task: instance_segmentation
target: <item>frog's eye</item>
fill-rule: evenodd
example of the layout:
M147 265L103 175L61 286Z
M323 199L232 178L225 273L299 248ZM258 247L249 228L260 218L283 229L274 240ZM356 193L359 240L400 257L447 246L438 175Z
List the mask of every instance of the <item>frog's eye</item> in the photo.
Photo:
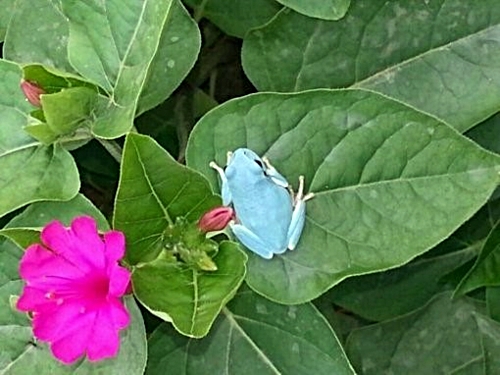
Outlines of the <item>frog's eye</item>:
M255 163L258 165L259 165L260 168L264 169L264 165L263 165L262 161L258 160L259 159L254 159Z

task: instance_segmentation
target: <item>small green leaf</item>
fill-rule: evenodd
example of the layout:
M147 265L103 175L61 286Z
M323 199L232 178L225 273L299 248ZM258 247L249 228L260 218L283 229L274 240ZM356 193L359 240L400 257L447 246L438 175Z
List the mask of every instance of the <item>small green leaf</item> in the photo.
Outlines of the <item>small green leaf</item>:
M122 166L114 213L114 227L125 232L127 239L127 259L132 265L150 258L151 252L159 247L163 232L169 224L174 224L176 217L183 217L192 222L198 220L201 214L220 203L220 198L213 194L207 181L202 175L178 163L150 137L130 133L127 137L123 151Z
M486 241L483 246L474 266L470 270L458 286L455 292L456 295L461 295L469 292L483 286L500 286L500 275L498 271L500 268L500 221L498 221L491 231Z
M89 122L91 114L94 109L95 104L97 100L97 93L91 89L84 87L76 87L63 90L57 93L51 94L46 94L41 96L41 102L47 124L56 135L64 135L72 132Z
M175 328L181 333L188 336L198 338L206 335L223 306L231 299L242 282L245 274L246 255L240 250L238 245L230 242L222 242L218 253L213 259L217 267L216 271L200 271L161 259L139 266L134 269L132 277L135 295L152 313L164 319L171 320Z
M243 38L245 34L248 30L262 25L268 22L282 7L273 0L253 0L250 2L247 0L185 0L185 3L194 9L194 16L198 21L202 16L208 19L226 33L232 36Z
M433 374L450 374L483 356L475 315L484 310L483 306L471 300L463 299L452 301L450 293L444 293L437 296L426 306L412 313L396 319L369 326L353 331L347 342L346 351L356 370L365 375L377 375L386 373L412 375Z
M299 91L316 88L332 88L359 87L379 92L443 120L461 132L465 131L498 111L500 92L500 44L498 36L500 28L500 8L495 0L488 0L472 2L454 1L414 1L399 0L390 2L376 1L353 1L346 16L338 21L325 21L311 18L284 9L270 22L261 28L250 31L245 37L242 53L242 62L245 72L259 91Z
M350 0L276 0L280 3L293 10L306 16L311 17L328 20L337 20L343 17L349 8Z
M2 229L0 229L0 233L14 241L23 248L25 248L35 242L40 242L40 233L43 227L51 221L58 220L62 222L65 226L69 226L74 218L78 216L85 215L93 217L96 221L100 231L107 231L110 229L105 217L87 198L79 194L69 201L61 202L38 202L32 204L20 214L15 217Z
M245 146L268 158L295 188L299 177L304 174L307 190L317 195L307 203L305 228L297 248L267 261L250 253L247 280L252 288L274 300L284 303L299 303L313 299L346 277L380 271L399 266L438 244L474 214L488 199L499 182L500 158L482 149L446 125L409 107L372 92L352 90L318 90L294 94L259 93L230 101L211 111L199 121L191 134L187 150L187 164L205 174L214 187L218 187L217 174L208 166L211 160L224 165L227 151Z
M196 340L180 336L165 324L160 325L149 338L147 375L162 374L167 367L172 374L196 375L201 374L229 374L233 375L276 374L353 375L354 373L335 334L325 320L311 304L296 306L284 306L273 303L243 288L222 312L208 336L200 340Z

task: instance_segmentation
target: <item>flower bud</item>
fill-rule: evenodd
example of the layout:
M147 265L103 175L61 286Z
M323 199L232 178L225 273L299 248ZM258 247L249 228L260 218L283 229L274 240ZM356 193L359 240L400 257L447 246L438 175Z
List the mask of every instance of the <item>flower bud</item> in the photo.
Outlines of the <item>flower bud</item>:
M37 107L41 107L40 96L41 94L45 94L46 93L44 89L39 86L35 83L30 81L22 80L20 86L24 94L27 99L32 105Z
M230 207L223 206L219 206L205 213L201 218L198 223L198 228L203 232L207 232L218 231L224 229L231 220L234 219L234 210Z

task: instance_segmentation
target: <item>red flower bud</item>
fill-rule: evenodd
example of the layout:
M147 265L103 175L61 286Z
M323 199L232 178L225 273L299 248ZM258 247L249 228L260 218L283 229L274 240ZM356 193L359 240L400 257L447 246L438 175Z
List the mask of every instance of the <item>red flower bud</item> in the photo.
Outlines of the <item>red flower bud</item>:
M205 233L207 232L216 231L224 229L231 220L234 219L234 210L230 207L223 206L219 206L205 213L201 218L198 223L198 227L201 231Z
M22 80L20 86L24 94L27 99L33 106L40 107L41 105L40 100L40 96L41 94L45 94L45 90L39 86L35 83L30 81Z

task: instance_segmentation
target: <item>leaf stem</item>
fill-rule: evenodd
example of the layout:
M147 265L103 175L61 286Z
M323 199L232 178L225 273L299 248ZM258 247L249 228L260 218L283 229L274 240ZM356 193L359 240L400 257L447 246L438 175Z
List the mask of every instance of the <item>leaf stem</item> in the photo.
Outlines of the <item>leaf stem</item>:
M122 153L122 148L115 142L117 141L103 139L99 138L96 138L99 142L109 153L118 163L121 163Z

